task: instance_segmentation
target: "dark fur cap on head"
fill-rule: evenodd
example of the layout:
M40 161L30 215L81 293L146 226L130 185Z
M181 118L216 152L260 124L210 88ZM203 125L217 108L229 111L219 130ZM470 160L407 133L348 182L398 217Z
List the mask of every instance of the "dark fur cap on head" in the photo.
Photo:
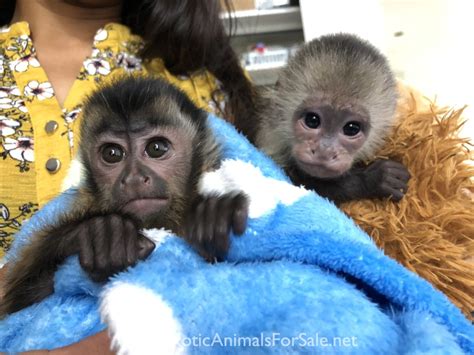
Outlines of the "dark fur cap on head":
M277 86L265 93L267 102L261 112L262 125L258 144L280 163L288 162L288 143L294 138L288 135L292 132L293 116L296 109L303 101L315 94L334 108L361 107L368 113L371 131L368 139L356 158L361 159L369 158L382 143L393 122L398 96L395 79L386 59L380 51L368 42L354 35L348 34L333 34L320 37L302 46L289 61L287 66L280 73Z
M196 134L207 129L207 113L197 107L186 95L173 85L163 80L141 76L130 76L112 82L103 86L94 92L86 101L83 111L84 118L81 128L81 137L86 138L98 135L105 131L133 130L145 126L171 126L195 130Z

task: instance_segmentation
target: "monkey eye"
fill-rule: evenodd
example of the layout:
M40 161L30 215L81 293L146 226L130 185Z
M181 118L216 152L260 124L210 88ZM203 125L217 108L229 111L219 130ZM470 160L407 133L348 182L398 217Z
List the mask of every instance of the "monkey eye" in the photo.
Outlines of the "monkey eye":
M123 160L125 154L124 150L120 145L116 144L108 143L110 144L106 144L101 148L101 152L102 158L105 162L113 164L117 163Z
M304 121L306 126L311 129L315 129L319 127L321 122L321 118L320 117L317 113L311 112L306 112L304 116Z
M170 147L170 142L167 140L163 138L155 138L148 143L145 149L146 152L149 157L154 158L159 158L161 157L169 151Z
M349 136L353 136L357 135L360 131L361 130L361 126L360 123L356 122L348 122L343 128L344 135Z

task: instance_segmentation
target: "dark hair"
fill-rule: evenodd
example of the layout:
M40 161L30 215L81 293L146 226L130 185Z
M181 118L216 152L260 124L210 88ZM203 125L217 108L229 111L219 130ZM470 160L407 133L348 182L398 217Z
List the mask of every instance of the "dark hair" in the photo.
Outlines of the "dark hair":
M0 0L0 27L3 26L8 25L12 19L15 7L15 0Z
M222 112L226 118L251 139L254 137L255 101L255 91L240 65L239 59L230 44L230 38L226 33L224 26L220 18L221 7L219 0L123 0L122 23L130 27L133 32L143 37L146 43L142 56L146 58L159 57L163 59L168 70L176 75L183 74L188 74L201 69L206 69L216 77L222 84L222 88L228 97L226 112ZM15 6L15 0L0 0L0 26L8 24L11 20ZM232 12L232 7L229 0L223 0L227 11Z

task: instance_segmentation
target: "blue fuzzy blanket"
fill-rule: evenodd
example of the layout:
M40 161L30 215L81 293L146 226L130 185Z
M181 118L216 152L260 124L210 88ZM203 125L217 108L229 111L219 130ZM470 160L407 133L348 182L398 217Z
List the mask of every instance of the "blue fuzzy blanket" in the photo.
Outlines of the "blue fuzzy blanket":
M233 238L227 262L216 264L207 264L181 239L163 230L150 230L145 233L156 242L157 247L148 259L114 277L104 286L91 282L79 266L77 257L70 257L55 275L55 293L40 303L9 316L0 323L0 350L11 352L45 348L49 349L71 344L108 327L116 351L125 354L209 353L306 353L409 354L451 354L474 353L474 329L459 310L429 284L384 255L362 231L330 202L303 188L292 186L285 175L267 158L253 147L229 125L211 115L209 121L224 146L225 160L220 169L205 176L199 189L203 194L243 189L251 199L249 227L244 236ZM32 231L52 221L72 204L76 190L72 189L58 197L39 212L24 226L6 260L13 263L20 249L27 243Z

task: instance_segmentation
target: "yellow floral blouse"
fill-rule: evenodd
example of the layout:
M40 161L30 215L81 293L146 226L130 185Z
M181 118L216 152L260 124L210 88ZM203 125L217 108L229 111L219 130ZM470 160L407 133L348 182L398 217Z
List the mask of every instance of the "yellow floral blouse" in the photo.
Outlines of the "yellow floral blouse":
M109 24L96 32L91 55L84 60L82 68L65 100L64 107L60 107L52 87L35 54L28 24L20 21L7 28L0 28L0 259L11 243L14 235L25 221L39 208L59 192L77 145L78 126L81 119L81 104L84 98L96 88L98 84L124 73L137 72L147 73L164 78L182 89L199 107L221 114L224 108L225 97L217 80L210 74L204 71L188 76L174 76L167 71L161 59L142 61L137 55L143 44L142 38L130 33L128 28L119 24Z

